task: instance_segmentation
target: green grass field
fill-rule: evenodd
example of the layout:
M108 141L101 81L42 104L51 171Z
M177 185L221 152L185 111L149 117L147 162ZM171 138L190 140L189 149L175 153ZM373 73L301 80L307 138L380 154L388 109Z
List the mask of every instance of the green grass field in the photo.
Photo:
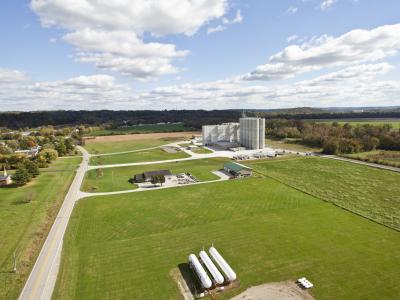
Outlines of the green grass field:
M360 125L364 125L368 124L377 126L381 126L385 124L389 124L393 126L394 129L400 129L400 119L366 119L360 118L362 119L331 119L311 120L307 120L310 121L320 122L327 123L337 122L341 125L345 125L343 124L348 123L355 126Z
M114 142L106 141L102 141L102 142L94 140L88 140L84 148L90 153L100 153L98 154L131 151L144 149L161 146L175 141L178 139L168 139L162 138L164 139L149 139L126 141L112 141Z
M294 159L282 161L277 160L267 162L257 161L247 164L253 167L256 171L267 175L287 184L317 197L333 203L396 229L400 231L400 173L391 172L345 162L328 159L309 157L311 158Z
M87 173L81 189L88 192L108 192L133 189L137 188L137 186L128 182L129 179L133 177L133 175L148 171L164 169L169 169L173 174L191 172L199 181L215 180L219 178L210 171L221 169L224 163L228 159L218 158L214 158L212 159L208 159L185 161L170 163L136 166L112 168L107 168L103 169L103 176L99 177L98 178L96 170L92 170Z
M281 139L283 140L271 139L265 139L265 146L271 148L278 149L282 149L294 151L305 152L321 152L322 150L321 148L317 148L311 147L297 143L291 142L290 143L290 140Z
M193 153L202 154L207 154L212 153L214 152L210 150L202 147L200 148L199 148L191 150Z
M52 164L49 168L41 170L41 174L29 184L23 187L15 188L0 188L0 299L16 299L39 252L39 250L55 217L67 191L75 173L76 167L81 160L78 156L73 158L60 158ZM18 274L11 273L13 266L13 254L16 250ZM25 203L28 199L32 199L29 203Z
M398 265L400 254L400 233L346 211L268 178L253 178L148 192L82 199L76 206L64 240L61 270L52 299L179 299L179 292L176 284L169 274L174 269L187 262L188 253L197 253L204 247L214 243L236 272L240 281L240 288L228 293L218 295L218 299L227 299L253 285L295 279L305 276L316 285L310 292L318 299L396 299L400 293L400 269ZM358 186L361 192L365 186ZM269 166L279 163L268 163Z
M89 136L100 136L115 135L127 134L150 133L173 132L185 131L189 129L180 123L181 124L148 124L139 126L139 125L113 129L95 130L87 134Z
M90 165L103 165L114 164L131 163L153 161L168 160L184 158L191 157L183 151L181 151L174 153L169 153L159 148L159 149L144 150L144 151L113 155L97 156L90 158Z

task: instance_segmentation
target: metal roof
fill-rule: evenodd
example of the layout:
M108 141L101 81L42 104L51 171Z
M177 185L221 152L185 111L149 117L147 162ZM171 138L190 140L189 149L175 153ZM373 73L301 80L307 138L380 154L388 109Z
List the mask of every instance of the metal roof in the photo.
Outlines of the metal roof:
M228 162L224 164L224 168L227 168L235 172L240 172L240 171L245 169L246 170L251 170L253 169L244 165L233 162Z

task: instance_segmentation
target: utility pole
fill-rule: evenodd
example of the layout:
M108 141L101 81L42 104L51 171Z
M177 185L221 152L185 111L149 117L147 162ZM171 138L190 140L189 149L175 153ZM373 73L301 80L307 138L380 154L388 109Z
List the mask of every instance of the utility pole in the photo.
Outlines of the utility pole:
M16 257L16 251L14 251L13 258L13 266L14 264L13 271L15 273L17 273Z

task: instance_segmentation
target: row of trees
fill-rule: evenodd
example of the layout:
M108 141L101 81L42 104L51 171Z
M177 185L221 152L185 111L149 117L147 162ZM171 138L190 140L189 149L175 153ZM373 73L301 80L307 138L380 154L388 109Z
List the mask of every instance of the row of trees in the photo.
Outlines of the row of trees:
M391 125L387 124L382 126L364 125L353 126L348 123L342 126L335 122L329 124L325 123L316 123L296 120L272 119L266 121L266 135L271 137L282 138L291 138L300 140L303 143L310 146L323 148L323 152L328 154L355 153L363 151L369 151L377 149L388 150L400 150L400 130L394 130Z

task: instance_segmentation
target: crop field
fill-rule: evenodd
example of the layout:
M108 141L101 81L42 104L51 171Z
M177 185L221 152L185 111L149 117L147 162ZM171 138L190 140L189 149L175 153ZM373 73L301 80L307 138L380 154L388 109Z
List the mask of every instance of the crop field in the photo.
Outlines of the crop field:
M395 299L400 293L398 259L400 255L400 236L399 232L375 223L271 179L254 177L249 179L236 180L148 192L82 199L76 206L64 240L61 268L53 299L179 299L179 289L169 273L186 264L188 253L196 253L214 243L237 273L241 287L228 293L218 294L218 299L227 299L251 286L265 283L296 279L304 275L316 285L310 292L318 299Z
M124 134L152 133L159 132L174 132L185 131L189 128L180 123L178 124L148 124L131 126L112 129L101 129L92 131L87 135L94 136L119 135Z
M76 157L72 158L60 158L53 163L49 168L41 170L41 174L29 184L23 187L13 188L0 188L0 299L16 299L38 254L45 237L69 187L81 158ZM13 254L15 250L17 261L17 274L12 273L13 267Z
M261 161L249 163L257 172L270 176L286 184L319 198L330 202L378 222L399 230L400 230L400 173L376 169L360 165L328 159L309 157L311 158L294 159L282 161L277 160L266 162Z
M114 164L131 163L151 161L170 160L191 157L183 151L181 151L174 153L169 153L160 148L155 149L147 150L135 152L120 154L100 156L95 156L90 159L90 165L103 165Z
M147 171L151 171L163 169L168 169L174 174L181 173L185 173L189 172L201 181L215 180L219 178L210 171L221 169L224 163L228 159L220 158L213 158L211 159L193 160L159 164L111 168L102 169L102 174L100 177L98 171L94 170L87 172L86 176L81 189L87 192L109 192L123 190L128 190L137 188L137 185L129 183L128 180L133 177L134 174L138 174Z
M321 148L311 147L297 143L289 141L291 140L285 139L280 140L276 139L271 139L267 138L266 140L265 138L265 146L269 148L278 149L284 149L293 151L306 152L321 152L322 150Z
M170 143L175 141L175 139L145 139L145 136L144 139L121 141L115 141L89 140L86 142L85 149L90 153L96 153L100 154L109 153L129 151L139 150L156 147Z
M337 122L341 125L345 125L343 124L348 123L355 126L360 125L364 125L368 124L377 126L381 126L385 124L389 124L392 125L393 129L400 129L400 119L366 119L360 118L362 119L331 119L311 120L307 120L310 121L320 122L327 123Z

